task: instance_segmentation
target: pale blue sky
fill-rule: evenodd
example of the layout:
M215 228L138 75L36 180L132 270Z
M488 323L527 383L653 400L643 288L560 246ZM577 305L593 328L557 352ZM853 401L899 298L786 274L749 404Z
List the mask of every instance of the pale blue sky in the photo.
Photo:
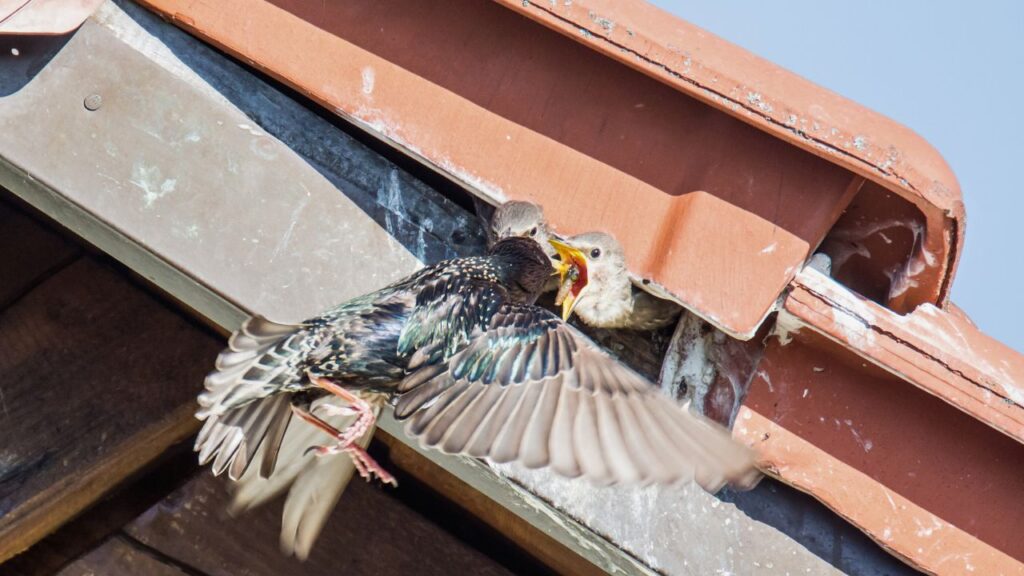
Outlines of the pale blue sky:
M954 284L953 298L984 331L1024 353L1024 180L1018 172L1024 164L1024 3L1010 0L970 2L911 0L862 0L858 1L786 0L769 3L733 0L653 0L654 4L805 77L909 126L936 147L955 171L963 191L968 219L965 248Z

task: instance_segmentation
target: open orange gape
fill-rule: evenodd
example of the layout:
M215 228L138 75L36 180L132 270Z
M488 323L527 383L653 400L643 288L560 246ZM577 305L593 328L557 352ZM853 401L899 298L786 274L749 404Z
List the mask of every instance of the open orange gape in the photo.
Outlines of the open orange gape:
M555 231L568 235L596 229L613 233L623 245L638 283L681 304L719 331L706 337L715 346L714 376L698 408L728 421L735 415L735 434L763 450L763 470L821 500L902 559L928 572L1022 573L1024 547L1010 528L1024 523L1024 507L1015 504L1024 482L1015 469L1024 456L1024 358L980 333L947 299L965 234L959 185L938 152L910 130L640 1L541 2L457 0L440 4L414 1L310 3L293 0L229 0L201 3L178 0L143 0L145 4L187 29L286 83L365 130L491 202L520 198L542 204ZM817 253L818 270L804 267Z

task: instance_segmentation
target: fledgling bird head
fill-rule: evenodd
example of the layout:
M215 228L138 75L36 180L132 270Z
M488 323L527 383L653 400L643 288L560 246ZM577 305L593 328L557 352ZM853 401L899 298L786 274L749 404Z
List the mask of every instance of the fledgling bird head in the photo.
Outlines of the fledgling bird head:
M496 269L502 285L508 290L513 301L522 303L533 304L553 274L551 261L537 242L530 238L510 237L499 240L490 247L488 257Z
M564 242L550 241L559 254L562 263L557 267L562 275L560 291L556 302L562 305L563 319L567 320L574 311L589 325L605 326L604 318L625 314L632 305L632 289L623 248L612 235L602 232L590 232L571 237ZM567 274L574 276L566 278Z
M497 207L491 221L488 236L490 245L504 238L517 237L531 238L539 244L544 252L551 259L555 258L556 252L548 242L551 237L551 232L545 219L542 207L534 203L523 201L509 201Z

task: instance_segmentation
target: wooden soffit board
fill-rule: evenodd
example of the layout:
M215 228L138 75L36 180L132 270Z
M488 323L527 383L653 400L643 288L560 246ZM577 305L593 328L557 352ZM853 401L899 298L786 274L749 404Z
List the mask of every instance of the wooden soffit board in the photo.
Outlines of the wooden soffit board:
M541 202L554 228L567 235L599 228L615 234L625 247L631 269L733 337L750 338L790 279L868 177L898 190L939 223L933 231L941 283L952 269L959 231L946 218L960 206L955 180L935 152L903 128L777 68L752 76L749 99L737 79L722 94L694 88L683 73L698 72L724 84L765 64L739 48L717 41L723 59L687 69L655 48L674 41L658 35L648 46L602 45L606 22L594 17L576 27L577 12L552 14L535 4L505 3L509 6L476 0L430 3L407 0L314 4L290 0L228 0L211 4L170 0L141 1L170 20L293 87L372 134L493 202L514 198ZM696 29L633 1L616 9L647 16L633 26L611 26L610 34L640 39L648 27L668 35L658 18L679 26L681 42L697 38ZM900 180L917 182L917 165L901 153L887 161L883 151L891 141L928 159L920 173L942 185L900 188ZM820 98L816 105L795 95L810 86ZM797 115L795 128L773 118L787 110ZM790 84L764 84L768 76L790 78ZM877 168L859 157L877 158ZM824 136L809 137L823 126ZM824 122L829 115L845 121Z

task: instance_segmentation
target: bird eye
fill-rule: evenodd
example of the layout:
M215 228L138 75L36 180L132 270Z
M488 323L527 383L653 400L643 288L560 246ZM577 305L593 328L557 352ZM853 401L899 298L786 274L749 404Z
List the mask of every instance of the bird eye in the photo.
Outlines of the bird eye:
M598 248L593 248L590 253L591 258L597 259L596 258L600 257L602 251Z
M533 227L529 232L529 236L534 237L535 237L538 231L537 227Z

